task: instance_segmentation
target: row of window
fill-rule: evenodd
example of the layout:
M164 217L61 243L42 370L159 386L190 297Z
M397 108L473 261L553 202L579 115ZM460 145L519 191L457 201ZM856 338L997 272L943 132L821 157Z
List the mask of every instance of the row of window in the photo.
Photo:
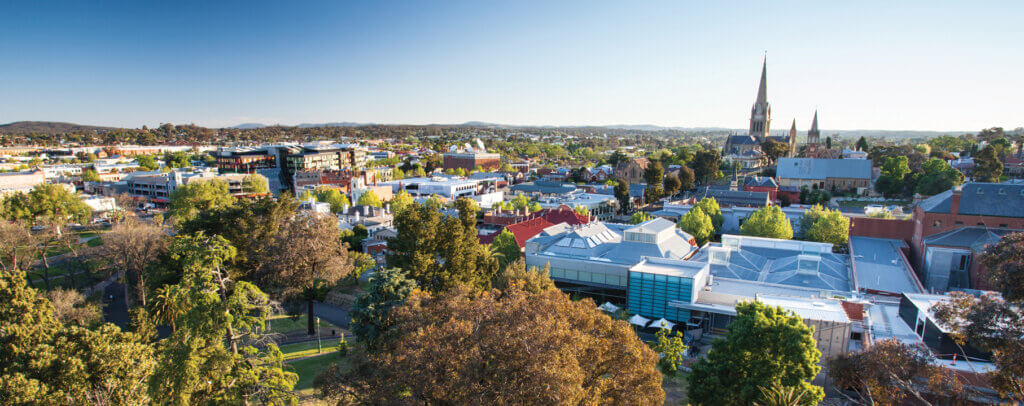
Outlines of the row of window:
M934 220L933 223L933 228L940 228L942 225L942 221L940 220ZM1000 228L1006 228L1008 227L1008 223L1001 223L997 225ZM961 221L955 221L955 225L959 226L965 224ZM983 222L977 222L977 226L985 226L987 225Z
M584 282L597 283L616 286L626 286L626 278L622 276L599 273L595 272L571 270L556 268L551 268L550 275L553 278L558 278Z

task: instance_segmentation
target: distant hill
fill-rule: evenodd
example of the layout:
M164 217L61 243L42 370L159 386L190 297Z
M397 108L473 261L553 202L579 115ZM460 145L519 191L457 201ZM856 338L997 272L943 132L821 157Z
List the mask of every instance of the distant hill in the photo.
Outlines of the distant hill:
M343 122L331 122L327 123L304 123L297 125L301 128L326 127L356 127L369 125L373 125L373 123L365 123Z
M20 121L7 124L0 125L0 133L9 134L47 134L52 135L76 132L103 131L114 129L116 127L108 127L84 125L71 123L59 122L35 121Z
M263 124L259 123L244 123L242 124L236 125L228 128L239 129L254 129L267 127Z

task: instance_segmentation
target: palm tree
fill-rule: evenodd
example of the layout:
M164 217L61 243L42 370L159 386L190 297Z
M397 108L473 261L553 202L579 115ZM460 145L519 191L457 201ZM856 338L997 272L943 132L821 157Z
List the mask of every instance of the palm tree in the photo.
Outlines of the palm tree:
M770 388L759 387L763 400L754 404L758 406L795 406L800 405L800 401L805 392L802 388L798 391L796 387L785 387L775 383Z
M187 310L187 299L185 289L178 285L167 285L158 289L152 302L153 310L153 315L158 322L164 324L170 324L172 328L172 332L176 330L176 319L184 315Z

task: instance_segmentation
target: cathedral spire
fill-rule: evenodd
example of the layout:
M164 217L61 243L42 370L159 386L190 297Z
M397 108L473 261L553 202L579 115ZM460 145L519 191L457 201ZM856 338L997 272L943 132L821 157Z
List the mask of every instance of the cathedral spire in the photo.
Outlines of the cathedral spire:
M790 131L790 137L795 137L797 133L796 124L795 118L794 117Z
M758 104L767 104L767 93L766 84L767 80L766 75L766 56L763 61L762 71L761 75L760 80L756 102Z
M818 115L817 111L815 111L814 116L812 123L811 130L810 128L810 133L819 133L818 126Z

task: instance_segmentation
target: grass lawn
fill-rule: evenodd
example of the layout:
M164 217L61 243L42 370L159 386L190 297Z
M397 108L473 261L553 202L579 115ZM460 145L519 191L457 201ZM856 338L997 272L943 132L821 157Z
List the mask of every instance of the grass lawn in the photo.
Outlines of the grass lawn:
M99 246L103 244L102 238L97 237L99 238L94 238L87 241L86 245L90 247L94 247Z
M297 318L287 315L279 315L271 316L268 322L268 332L284 334L297 331L306 331L307 327L307 317L305 313ZM340 328L321 319L320 324L320 331L328 331L332 329L339 330Z
M281 351L284 352L285 360L289 360L308 356L317 355L317 343L314 339L313 341L290 344L280 346ZM332 353L336 351L339 343L337 339L322 339L322 354Z
M687 398L688 374L680 370L679 372L675 377L663 375L663 388L666 394L665 405L675 405L686 404Z
M299 375L299 379L294 389L298 391L306 390L312 388L312 384L317 374L329 367L333 363L342 363L343 366L348 362L335 353L332 353L321 356L308 358L287 363L285 367Z

